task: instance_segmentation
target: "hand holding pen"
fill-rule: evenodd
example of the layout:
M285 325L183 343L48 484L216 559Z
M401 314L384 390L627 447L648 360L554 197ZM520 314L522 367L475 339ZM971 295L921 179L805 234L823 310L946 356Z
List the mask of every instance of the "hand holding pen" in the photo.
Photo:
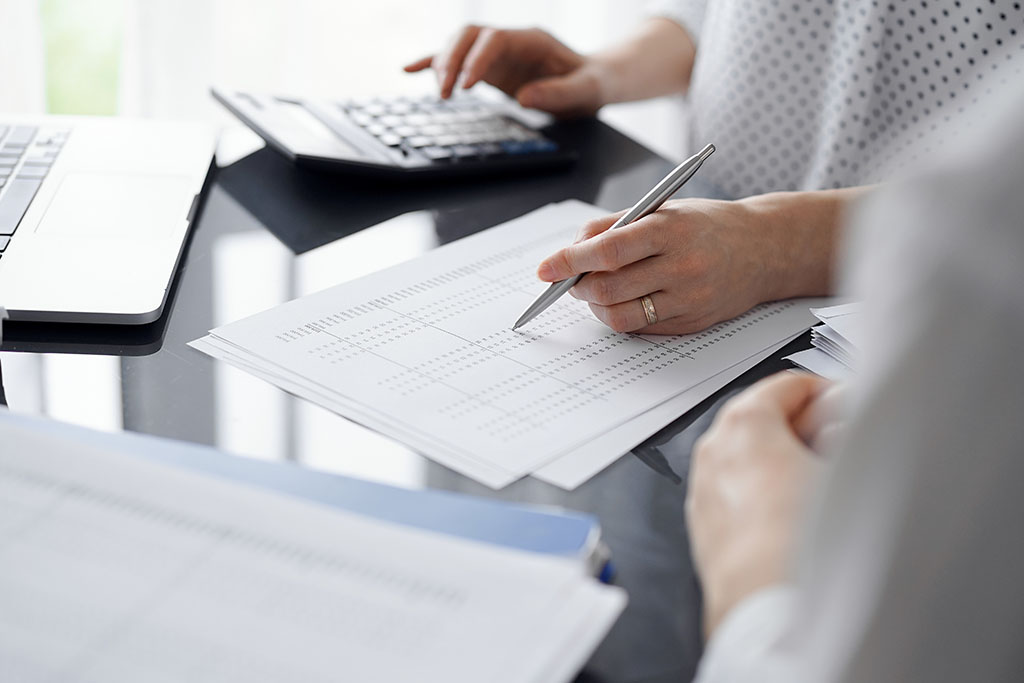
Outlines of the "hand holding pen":
M864 191L859 188L810 192L782 192L757 195L734 201L687 199L668 201L657 209L656 190L681 170L709 154L708 148L681 164L629 211L588 222L579 233L576 243L552 254L539 265L537 275L542 281L554 283L528 310L530 317L548 306L567 288L572 296L587 302L596 317L616 331L657 334L694 333L743 313L760 303L803 296L820 296L829 292L832 259L821 256L835 253L837 231L828 227L840 221L839 211ZM516 327L530 318L525 313ZM647 205L649 212L637 211ZM569 279L569 287L559 283Z
M661 289L651 289L651 275L657 280L663 269L650 270L651 259L664 254L668 245L664 237L651 234L651 221L646 219L656 212L675 192L693 176L703 163L716 149L711 144L676 167L629 210L611 217L588 223L574 245L558 252L542 262L538 270L540 279L554 283L526 311L513 326L514 330L524 325L542 312L569 290L578 298L588 300L597 316L616 330L631 331L656 327L659 322L658 302L654 300L656 295L661 299ZM666 309L676 311L665 300L662 315Z

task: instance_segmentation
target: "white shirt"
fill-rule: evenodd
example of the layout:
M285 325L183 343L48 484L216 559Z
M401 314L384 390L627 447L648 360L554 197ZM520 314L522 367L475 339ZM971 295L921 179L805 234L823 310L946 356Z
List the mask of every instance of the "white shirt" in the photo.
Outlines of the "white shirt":
M656 0L653 12L675 20L688 30L698 47L690 88L691 125L689 146L696 151L711 141L719 147L713 163L704 165L703 176L735 198L777 190L810 190L861 185L881 181L968 128L975 101L1024 78L1024 9L1018 0L812 0Z
M708 645L697 679L703 683L954 681L1018 682L1024 678L1024 131L1024 83L1019 83L1010 105L996 119L976 119L974 138L944 170L916 183L885 189L863 207L850 231L845 290L864 297L867 336L847 437L838 452L826 455L829 465L811 513L793 584L763 591L745 600L728 615Z

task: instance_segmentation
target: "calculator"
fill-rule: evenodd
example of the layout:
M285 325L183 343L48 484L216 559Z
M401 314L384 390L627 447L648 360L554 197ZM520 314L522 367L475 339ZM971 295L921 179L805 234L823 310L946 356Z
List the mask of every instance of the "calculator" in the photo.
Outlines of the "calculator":
M350 99L338 101L281 97L213 89L213 96L272 147L296 164L358 174L411 178L485 174L572 164L577 155L544 133L543 123L530 118L538 112L527 112L511 101L487 100L464 93L445 101L435 96Z

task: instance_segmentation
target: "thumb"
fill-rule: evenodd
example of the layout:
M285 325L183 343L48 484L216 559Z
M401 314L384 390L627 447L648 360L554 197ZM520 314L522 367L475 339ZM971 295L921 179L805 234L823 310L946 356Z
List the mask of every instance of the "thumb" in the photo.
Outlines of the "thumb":
M839 383L835 384L826 384L814 397L805 408L793 421L794 429L804 442L809 445L813 444L821 432L831 424L835 424L842 415L848 387Z
M830 385L828 381L809 373L785 371L760 381L744 392L739 399L745 399L757 406L780 415L790 422L795 421L802 412Z
M516 98L520 105L553 113L580 112L592 113L598 109L595 86L591 77L580 68L566 75L545 78L533 81L522 87L516 94Z

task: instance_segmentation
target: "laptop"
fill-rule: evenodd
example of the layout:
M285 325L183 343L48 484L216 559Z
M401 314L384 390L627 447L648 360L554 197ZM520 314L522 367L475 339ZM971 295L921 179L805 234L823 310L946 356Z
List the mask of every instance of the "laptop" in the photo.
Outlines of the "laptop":
M6 308L12 320L85 323L140 324L155 321L160 315L216 150L214 129L201 124L94 117L63 117L17 118L0 116L0 305Z

